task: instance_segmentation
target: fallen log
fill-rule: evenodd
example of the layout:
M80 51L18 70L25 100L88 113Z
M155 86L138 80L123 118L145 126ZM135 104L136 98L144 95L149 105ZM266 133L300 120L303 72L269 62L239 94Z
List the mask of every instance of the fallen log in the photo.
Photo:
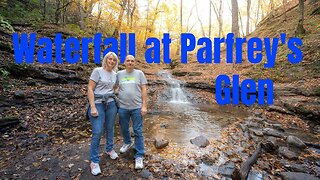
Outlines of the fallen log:
M249 172L251 168L252 165L256 162L260 155L262 149L261 145L261 141L257 146L256 150L255 151L252 155L252 156L247 159L241 166L240 169L240 179L242 180L246 180Z

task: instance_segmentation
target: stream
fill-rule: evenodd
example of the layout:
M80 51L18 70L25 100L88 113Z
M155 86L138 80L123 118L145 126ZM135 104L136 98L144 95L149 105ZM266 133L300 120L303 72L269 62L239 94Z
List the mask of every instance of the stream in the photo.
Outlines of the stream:
M246 111L236 107L230 106L221 106L209 104L197 104L191 101L192 94L182 87L183 82L176 79L172 78L171 74L165 71L161 71L157 75L167 82L167 88L160 95L157 100L156 105L152 111L151 109L151 115L146 116L144 124L146 137L156 138L155 137L168 139L173 143L186 146L190 145L190 139L194 138L200 135L202 135L210 139L214 139L219 138L221 128L225 127L237 118L242 118L246 117L248 113Z

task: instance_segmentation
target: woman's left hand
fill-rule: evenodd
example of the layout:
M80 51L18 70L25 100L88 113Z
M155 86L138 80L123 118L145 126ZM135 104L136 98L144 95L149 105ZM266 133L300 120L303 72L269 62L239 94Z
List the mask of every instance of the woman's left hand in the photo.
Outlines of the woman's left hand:
M141 110L141 115L144 116L147 114L147 108L146 107L142 107Z

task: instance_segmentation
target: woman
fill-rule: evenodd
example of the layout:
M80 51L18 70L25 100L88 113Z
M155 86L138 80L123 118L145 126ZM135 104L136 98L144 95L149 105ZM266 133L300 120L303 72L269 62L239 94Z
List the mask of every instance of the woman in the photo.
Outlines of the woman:
M114 99L114 86L116 82L116 72L118 59L116 54L112 52L108 52L104 57L102 63L102 67L95 68L92 73L89 80L87 96L89 101L90 106L88 110L88 115L91 122L92 132L92 137L90 149L91 171L92 175L97 175L101 173L101 170L99 164L99 151L100 141L105 125L106 129L106 145L105 149L107 154L112 159L118 158L117 153L113 149L114 129L115 121L115 117L117 112L117 108L116 103Z

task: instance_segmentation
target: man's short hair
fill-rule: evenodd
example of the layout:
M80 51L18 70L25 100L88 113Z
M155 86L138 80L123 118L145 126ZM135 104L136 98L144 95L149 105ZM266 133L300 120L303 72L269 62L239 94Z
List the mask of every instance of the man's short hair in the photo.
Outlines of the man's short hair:
M130 58L134 59L135 61L135 57L132 55L127 55L125 59Z

